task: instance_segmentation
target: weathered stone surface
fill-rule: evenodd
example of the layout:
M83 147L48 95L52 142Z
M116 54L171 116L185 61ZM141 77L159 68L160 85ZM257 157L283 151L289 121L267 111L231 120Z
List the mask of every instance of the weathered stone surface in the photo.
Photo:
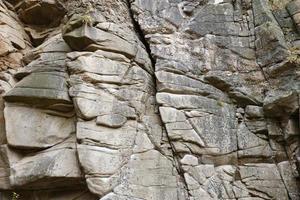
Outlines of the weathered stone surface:
M293 113L298 109L299 109L299 98L297 93L292 91L274 91L267 95L264 101L264 110L266 114L271 116L272 117L277 117L287 115L289 115Z
M203 1L153 0L67 0L0 0L0 199L49 200L176 200L222 199L251 200L295 200L300 198L299 183L300 166L299 123L299 95L300 87L299 54L300 0L207 0Z
M0 166L1 166L0 171L1 176L0 177L1 183L0 188L4 190L8 190L11 189L11 184L9 179L10 173L10 165L11 165L17 161L19 158L20 160L20 156L12 151L7 145L1 145L0 150L1 151L1 155Z
M299 181L297 180L292 172L291 166L289 162L287 161L285 161L278 164L278 169L281 175L286 188L289 194L290 199L299 199L300 195L298 189L299 191Z
M72 98L73 96L74 105L79 116L85 119L91 119L101 115L116 114L122 115L129 118L136 118L136 114L134 108L130 107L128 103L119 101L111 94L103 90L98 90L88 85L83 84L79 84L74 86L70 88L70 94Z
M258 134L266 134L267 132L267 123L265 118L264 117L263 107L253 106L247 106L245 110L245 123L248 129L252 132Z
M126 195L134 197L132 198L143 199L147 198L151 199L158 200L162 198L171 199L184 199L184 193L182 193L176 189L180 187L176 182L176 176L174 176L174 172L175 168L173 168L172 163L167 157L165 157L155 150L151 150L143 153L137 154L132 155L128 164L128 172L125 174L128 174L128 183L123 183L116 187L115 193L121 195L119 196ZM141 179L140 177L144 174L148 174L151 175Z
M264 158L269 158L274 155L273 154L272 150L269 144L268 140L263 139L256 135L252 132L250 132L249 128L245 123L241 123L238 128L237 137L238 142L238 146L239 152L238 150L238 155L240 159L248 159L248 160L252 159L252 160Z
M108 115L98 116L96 122L96 124L101 125L102 125L114 128L118 128L125 124L127 120L126 117L125 117L121 115L114 114L112 115Z
M23 56L22 54L31 44L28 44L29 38L26 34L22 25L16 14L8 7L10 6L5 5L5 1L1 1L0 4L0 24L1 22L0 29L0 67L1 71L11 69L15 69L21 67L22 63L21 61Z
M111 51L116 52L120 52L132 58L135 54L136 50L133 45L119 37L115 35L96 28L94 27L90 27L87 25L81 26L83 27L78 28L71 32L65 34L64 37L65 40L73 49L78 50L83 50L93 44L97 45L99 49ZM115 43L111 43L110 41L115 41ZM80 46L75 46L77 45L82 45Z
M284 36L284 34L281 28L278 24L272 13L271 7L269 1L263 0L257 0L253 2L253 7L255 18L255 34L258 36L255 42L256 47L258 51L256 51L259 64L262 66L273 64L284 60L288 55L288 51L286 42Z
M36 74L31 74L23 79L18 83L15 86L12 90L5 94L4 99L9 102L21 102L42 107L46 107L55 104L70 104L71 101L68 95L68 91L66 85L65 78L63 74L39 73L34 73Z
M73 139L69 139L63 143L46 150L27 156L15 163L11 166L10 175L10 182L14 187L18 187L30 189L39 189L65 187L63 188L70 187L70 188L79 187L83 184L82 181L82 174L79 168L75 148L75 143Z
M75 123L73 118L66 118L50 115L46 113L42 110L26 107L17 106L6 104L4 111L5 118L6 128L7 141L9 145L19 148L30 149L41 149L53 146L63 141L75 132Z
M287 132L295 132L294 120L287 121L282 119L297 115L298 103L298 98L286 98L290 101L280 97L274 99L269 101L265 94L271 94L276 86L284 88L289 93L292 88L296 88L298 79L292 75L295 65L291 63L288 38L295 33L294 27L289 26L292 20L283 9L289 1L281 2L270 2L265 0L245 1L208 1L194 2L146 1L135 0L132 5L135 18L138 22L150 46L151 52L155 60L155 73L157 80L157 89L156 100L160 107L160 114L177 159L184 172L183 176L189 190L189 199L278 199L288 199L281 176L257 178L270 184L259 191L253 191L238 174L239 169L248 163L254 163L253 169L260 171L260 163L278 162L289 159L284 156L284 145L280 144L283 139L283 130L276 124L284 123ZM208 187L203 175L203 171L196 171L207 167L203 164L209 165L211 181ZM277 193L276 189L271 186L274 179L278 180L282 192ZM184 160L191 157L195 158L192 163ZM222 166L216 168L216 177L213 164ZM297 146L292 142L285 146ZM293 80L287 84L289 77ZM300 137L294 135L296 141ZM277 9L273 6L283 6ZM244 170L251 171L252 167Z
M135 35L130 35L124 31L132 31L126 27L119 27L114 24L105 23L103 24L98 24L95 28L87 24L82 24L81 21L81 26L77 27L70 27L66 26L63 38L72 49L77 50L84 50L91 51L102 50L110 52L114 52L122 54L131 59L133 58L136 62L143 65L147 70L152 71L149 60L146 55L146 51L142 45L138 41ZM72 20L79 21L77 20L82 20L80 16L78 16L73 19L71 18L69 23L73 24Z
M257 196L261 198L272 198L285 199L289 199L283 180L281 178L280 174L277 169L277 167L273 164L251 164L240 167L240 175L242 180L250 191L250 193L252 193Z

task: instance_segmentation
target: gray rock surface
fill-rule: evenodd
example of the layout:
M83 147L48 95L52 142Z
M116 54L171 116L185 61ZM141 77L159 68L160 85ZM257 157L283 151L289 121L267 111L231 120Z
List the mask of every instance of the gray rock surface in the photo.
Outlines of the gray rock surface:
M300 199L300 129L299 125L300 57L300 5L299 0L133 0L0 0L0 200L198 200L202 199L209 200L296 200Z
M41 110L31 108L27 107L20 107L7 104L4 111L5 122L6 128L6 133L7 143L11 146L18 148L39 148L41 149L50 147L62 142L71 135L75 133L75 124L73 118L65 118L48 114ZM35 126L30 126L30 124L35 124Z

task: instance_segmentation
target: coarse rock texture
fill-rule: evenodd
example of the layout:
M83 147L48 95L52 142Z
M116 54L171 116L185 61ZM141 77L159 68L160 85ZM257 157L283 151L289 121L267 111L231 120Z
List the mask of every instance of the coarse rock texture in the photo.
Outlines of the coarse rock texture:
M300 97L300 0L86 0L0 0L0 199L7 200L199 200L300 200Z

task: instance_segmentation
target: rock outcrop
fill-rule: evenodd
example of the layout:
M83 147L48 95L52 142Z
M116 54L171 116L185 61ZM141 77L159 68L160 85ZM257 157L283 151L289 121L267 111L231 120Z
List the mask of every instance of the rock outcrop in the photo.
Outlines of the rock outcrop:
M300 200L300 123L299 119L300 91L300 0L176 0L0 0L0 178L0 199L9 200L177 200L223 199L252 200L266 199L291 200Z

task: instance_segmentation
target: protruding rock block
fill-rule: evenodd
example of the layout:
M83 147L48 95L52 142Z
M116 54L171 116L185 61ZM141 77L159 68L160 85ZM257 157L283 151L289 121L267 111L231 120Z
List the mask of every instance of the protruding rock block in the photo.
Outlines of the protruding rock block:
M255 30L256 39L255 43L256 49L256 55L258 64L263 67L272 65L285 60L288 55L288 48L283 31L279 25L272 12L272 7L271 9L270 1L266 0L254 0L253 3Z
M56 189L61 187L65 189L67 188L72 189L78 188L82 187L84 183L81 171L79 167L75 147L75 142L72 138L62 143L49 149L39 152L27 156L15 163L11 166L10 175L10 182L12 186L24 189L37 189L35 190L44 189Z
M69 105L72 103L70 98L69 98L65 74L63 73L52 73L34 73L29 75L16 84L14 88L5 94L3 98L8 102L16 102L28 104L37 107L41 107L46 108L54 104L66 104L65 110L72 110Z
M94 193L102 196L112 191L114 187L118 184L118 180L120 180L120 175L122 166L127 162L126 156L122 154L119 150L110 149L110 148L101 147L86 145L78 145L78 150L79 160L86 176L85 176L89 189Z
M41 149L50 147L62 142L67 138L73 133L75 132L75 123L73 118L66 118L47 114L45 111L33 108L20 106L16 106L7 104L5 109L5 113L6 133L8 144L16 148L27 149Z
M281 117L288 116L292 114L298 109L299 109L299 97L297 93L293 91L283 91L277 90L279 91L271 91L266 97L264 101L264 103L263 110L264 108L265 115L272 117Z
M137 63L142 65L148 72L152 72L151 62L144 46L138 40L137 36L128 34L128 32L133 31L127 27L120 26L113 23L100 23L96 26L92 26L89 24L82 21L84 16L77 15L73 15L70 20L64 28L63 33L63 37L67 44L73 49L79 51L85 50L86 51L92 51L103 50L108 52L112 52L124 55L130 59L134 59Z
M101 49L104 50L121 53L131 58L135 56L137 52L137 48L135 45L116 35L102 30L96 27L92 27L85 24L78 28L77 28L70 32L64 34L63 37L64 39L71 48L75 50L83 50L91 48L93 50Z
M64 34L63 37L64 39L71 48L78 51L83 50L89 46L89 45L94 44L96 43L95 39L100 36L97 36L97 29L93 27L91 27L86 24L83 25L75 29L70 32Z
M271 6L269 1L267 0L255 0L252 2L253 6L253 12L255 20L254 21L256 27L261 25L267 22L272 22L276 24L276 20L272 12Z

